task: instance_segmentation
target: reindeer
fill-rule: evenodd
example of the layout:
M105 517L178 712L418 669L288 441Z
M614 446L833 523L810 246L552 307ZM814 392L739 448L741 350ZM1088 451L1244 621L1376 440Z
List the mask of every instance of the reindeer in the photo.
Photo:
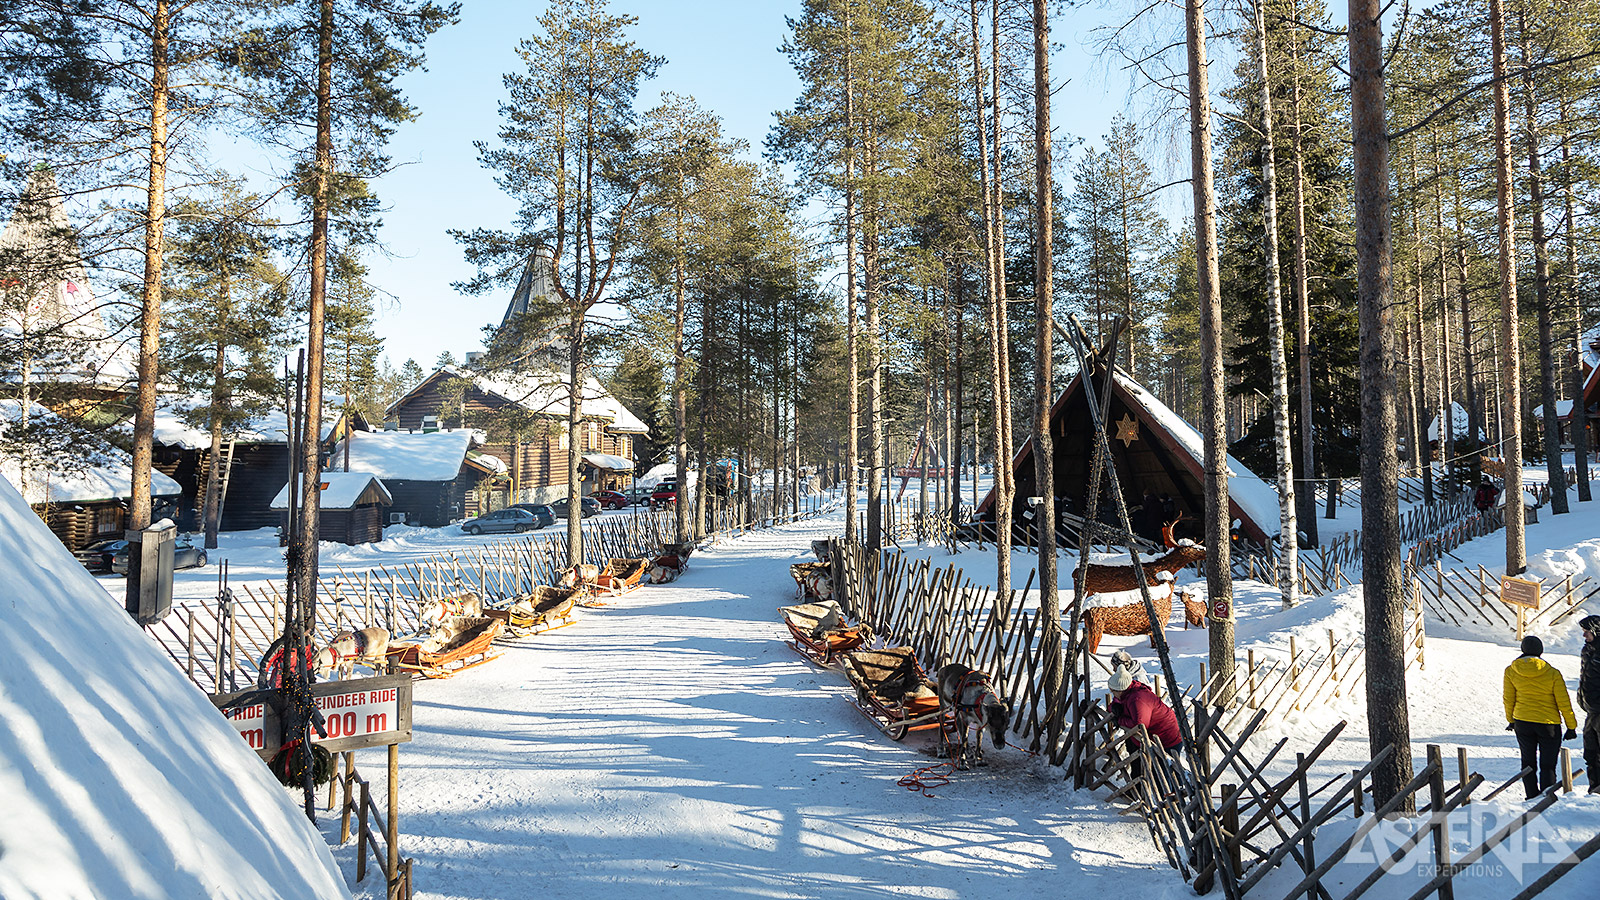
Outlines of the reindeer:
M995 691L988 675L959 663L950 663L937 672L937 691L942 709L952 715L957 734L955 752L956 768L964 770L981 761L983 732L987 727L994 747L1005 748L1009 713L1008 707ZM969 743L968 732L976 730L976 737Z
M1082 568L1082 583L1077 589L1081 597L1097 593L1131 591L1138 588L1138 577L1133 566L1102 565L1090 563ZM1206 558L1205 548L1190 541L1181 541L1166 554L1142 565L1146 585L1156 586L1161 583L1163 574L1170 575Z
M593 564L580 564L570 568L558 579L558 586L564 588L572 588L577 587L592 588L596 586L600 573L600 568Z
M1085 628L1085 641L1091 653L1096 652L1104 634L1126 636L1149 634L1154 647L1154 635L1149 617L1142 602L1121 606L1096 607L1084 610ZM1159 625L1163 632L1172 612L1174 592L1169 582L1165 591L1152 592L1152 603ZM1205 628L1205 606L1185 591L1178 593L1184 608L1185 629L1190 625Z
M356 631L342 631L335 636L329 645L317 651L313 659L313 668L321 678L326 676L337 669L340 681L348 678L358 662L378 672L385 661L390 637L389 632L381 627L369 627Z

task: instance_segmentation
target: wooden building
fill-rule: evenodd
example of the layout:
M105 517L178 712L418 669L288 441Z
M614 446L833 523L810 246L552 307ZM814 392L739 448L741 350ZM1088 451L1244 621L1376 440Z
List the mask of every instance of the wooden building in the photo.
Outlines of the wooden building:
M223 498L220 530L247 530L278 526L282 517L270 505L288 479L290 452L286 415L276 412L258 416L227 435L214 460L208 431L185 423L179 403L168 403L158 410L155 431L154 466L180 484L175 520L181 530L196 531L203 529L202 517L213 465L220 466L218 489ZM359 413L335 413L325 422L321 438L324 455L346 431L365 431L371 427Z
M390 423L403 432L465 427L483 430L487 438L480 451L504 463L509 479L509 497L517 502L546 502L567 494L568 448L574 438L586 460L580 467L583 495L625 482L632 470L634 436L648 433L647 427L593 378L586 379L581 392L582 419L576 436L568 433L568 384L562 376L489 377L451 365L437 370L388 409Z
M320 498L319 503L318 540L352 544L382 541L388 511L393 501L384 483L371 473L322 472L319 480ZM278 513L283 530L279 540L287 541L290 486L286 483L271 502L269 507Z
M433 527L441 526L509 505L509 482L505 463L476 449L478 435L470 430L458 429L426 432L381 431L354 431L332 447L328 468L359 473L371 473L382 480L393 500L387 521Z
M1200 433L1125 373L1117 369L1112 379L1107 429L1120 486L1131 512L1147 494L1171 497L1176 510L1184 515L1176 535L1202 540L1204 501L1203 443ZM1051 408L1050 420L1056 497L1064 499L1068 513L1085 514L1095 435L1080 374L1069 382ZM1277 535L1278 505L1276 489L1229 456L1230 519L1237 520L1242 537L1262 545ZM1019 448L1012 463L1016 490L1013 520L1022 528L1028 499L1038 494L1031 438ZM979 516L991 515L995 495L992 490L978 507ZM1103 369L1094 380L1097 393L1107 382ZM1108 503L1101 501L1102 519L1110 521Z
M69 550L78 550L98 541L122 538L127 527L127 503L131 493L131 459L125 451L107 444L98 448L90 465L78 470L58 472L38 467L29 468L26 479L16 459L0 457L0 474L22 493L32 508ZM171 517L181 490L178 484L159 471L152 471L153 520ZM0 401L0 431L6 422L16 421L20 415L18 401ZM35 418L54 415L36 404L32 413Z

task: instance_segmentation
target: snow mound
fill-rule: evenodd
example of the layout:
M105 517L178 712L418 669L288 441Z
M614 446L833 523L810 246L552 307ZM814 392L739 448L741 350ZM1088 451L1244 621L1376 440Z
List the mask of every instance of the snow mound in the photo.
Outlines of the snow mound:
M10 484L0 479L0 583L8 587L0 606L0 791L9 812L0 818L0 897L210 898L349 897L324 840L231 727L59 543Z

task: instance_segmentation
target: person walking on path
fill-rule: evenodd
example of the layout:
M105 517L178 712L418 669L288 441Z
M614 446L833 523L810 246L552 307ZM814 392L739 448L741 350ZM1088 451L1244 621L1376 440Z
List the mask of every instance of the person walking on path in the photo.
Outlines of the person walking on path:
M1539 638L1527 635L1521 643L1522 656L1506 667L1504 678L1504 703L1509 730L1516 734L1523 768L1531 770L1523 778L1528 799L1532 799L1555 784L1555 771L1561 740L1575 740L1577 723L1564 679L1559 671L1542 659L1543 645ZM1564 718L1569 727L1563 736L1560 726Z
M1584 763L1589 775L1589 794L1600 794L1600 615L1590 615L1580 621L1585 643L1581 652L1578 691L1578 703L1586 714L1582 730Z

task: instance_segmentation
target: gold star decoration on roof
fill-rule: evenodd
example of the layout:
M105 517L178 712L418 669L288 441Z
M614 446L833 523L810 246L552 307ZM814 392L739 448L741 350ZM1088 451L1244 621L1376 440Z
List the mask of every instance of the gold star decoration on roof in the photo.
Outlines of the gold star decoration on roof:
M1138 440L1138 422L1127 413L1116 423L1117 431L1115 439L1123 442L1126 447L1130 446L1134 441Z

